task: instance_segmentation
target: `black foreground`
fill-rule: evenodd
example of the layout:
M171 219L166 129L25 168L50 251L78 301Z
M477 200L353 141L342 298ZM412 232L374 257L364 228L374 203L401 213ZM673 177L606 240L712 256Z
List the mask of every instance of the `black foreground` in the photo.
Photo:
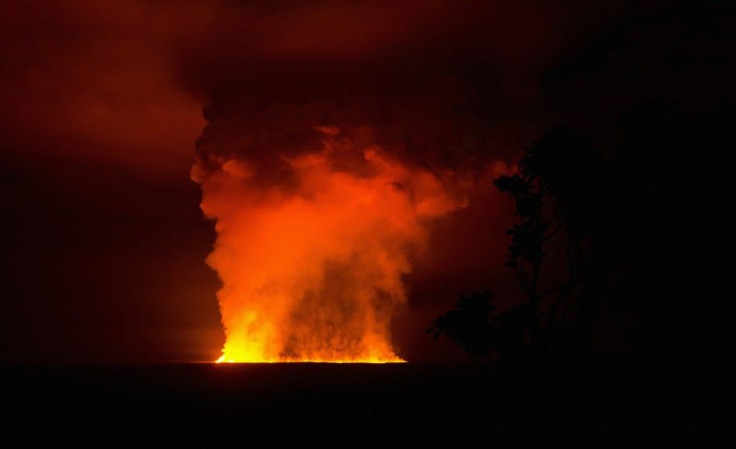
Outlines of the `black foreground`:
M584 440L602 443L640 437L641 432L659 440L680 440L692 437L697 444L729 438L736 426L736 414L729 398L730 375L724 371L689 366L652 369L616 367L557 370L548 368L502 370L474 365L430 364L264 364L230 365L194 364L162 364L52 367L4 366L0 400L2 416L0 446L13 441L96 442L102 444L134 441L202 445L223 443L247 447L260 447L267 442L316 440L351 445L384 440L395 443L430 440L436 443L464 440L488 443L519 440Z

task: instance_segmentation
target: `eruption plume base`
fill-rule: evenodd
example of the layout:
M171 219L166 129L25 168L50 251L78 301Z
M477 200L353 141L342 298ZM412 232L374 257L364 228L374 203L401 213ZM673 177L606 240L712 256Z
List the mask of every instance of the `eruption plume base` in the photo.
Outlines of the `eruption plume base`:
M215 363L220 364L259 363L322 363L345 364L376 364L399 363L406 363L406 361L396 356L392 359L374 358L339 359L292 359L270 360L242 360L226 359L224 354L215 361Z
M338 128L311 128L321 139L322 148L258 161L234 155L209 154L195 166L193 177L203 188L202 208L207 216L216 220L217 241L207 261L218 273L224 285L217 295L227 340L217 363L273 363L296 362L335 363L403 363L391 344L390 328L393 316L407 301L403 277L411 271L411 261L427 244L426 222L463 206L463 202L448 193L441 174L396 160L375 145L356 145L352 138L341 136ZM270 171L266 178L260 175L265 170Z

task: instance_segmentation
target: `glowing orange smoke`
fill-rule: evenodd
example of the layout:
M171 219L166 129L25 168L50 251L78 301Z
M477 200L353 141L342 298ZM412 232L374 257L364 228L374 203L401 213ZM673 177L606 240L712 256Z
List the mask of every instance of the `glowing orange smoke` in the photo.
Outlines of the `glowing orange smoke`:
M202 208L206 216L216 220L217 241L207 261L218 273L224 284L217 296L227 339L218 362L401 362L391 345L390 330L392 315L407 299L402 277L412 269L411 258L424 246L427 236L425 222L458 207L460 202L446 192L439 175L403 164L391 158L373 144L360 148L335 127L316 127L323 137L323 149L279 158L291 173L286 181L264 184L258 178L259 165L242 157L209 156L195 165L191 176L203 187Z

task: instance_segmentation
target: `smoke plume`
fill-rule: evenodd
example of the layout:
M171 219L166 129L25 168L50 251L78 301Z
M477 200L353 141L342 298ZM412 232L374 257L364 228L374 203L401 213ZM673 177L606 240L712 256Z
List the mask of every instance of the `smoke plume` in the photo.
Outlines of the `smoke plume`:
M198 143L198 160L191 175L203 188L202 208L206 216L216 221L217 241L207 263L218 272L223 284L218 296L226 337L221 360L241 362L312 361L386 362L401 361L391 344L390 329L392 316L408 299L402 278L412 270L412 260L426 248L428 222L464 205L460 175L450 170L436 171L400 160L373 141L371 128L363 124L337 123L321 105L277 106L245 119L213 120Z

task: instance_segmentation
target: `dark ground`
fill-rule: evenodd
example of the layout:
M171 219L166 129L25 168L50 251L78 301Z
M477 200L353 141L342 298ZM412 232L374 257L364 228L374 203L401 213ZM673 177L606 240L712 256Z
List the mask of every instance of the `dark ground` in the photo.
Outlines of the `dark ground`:
M19 366L5 367L1 393L2 419L0 445L7 448L16 436L28 443L39 440L57 443L78 443L84 440L103 445L124 441L157 441L178 445L224 443L252 447L255 441L277 442L287 438L298 442L318 440L343 445L382 440L394 443L428 440L437 443L461 440L483 442L538 440L546 442L559 439L602 443L641 438L641 433L657 440L690 440L697 446L732 436L735 415L728 387L731 379L727 372L691 366L652 369L615 367L558 370L554 369L501 370L474 365L410 364L372 365L350 364L283 364L259 365L163 364L49 367Z

